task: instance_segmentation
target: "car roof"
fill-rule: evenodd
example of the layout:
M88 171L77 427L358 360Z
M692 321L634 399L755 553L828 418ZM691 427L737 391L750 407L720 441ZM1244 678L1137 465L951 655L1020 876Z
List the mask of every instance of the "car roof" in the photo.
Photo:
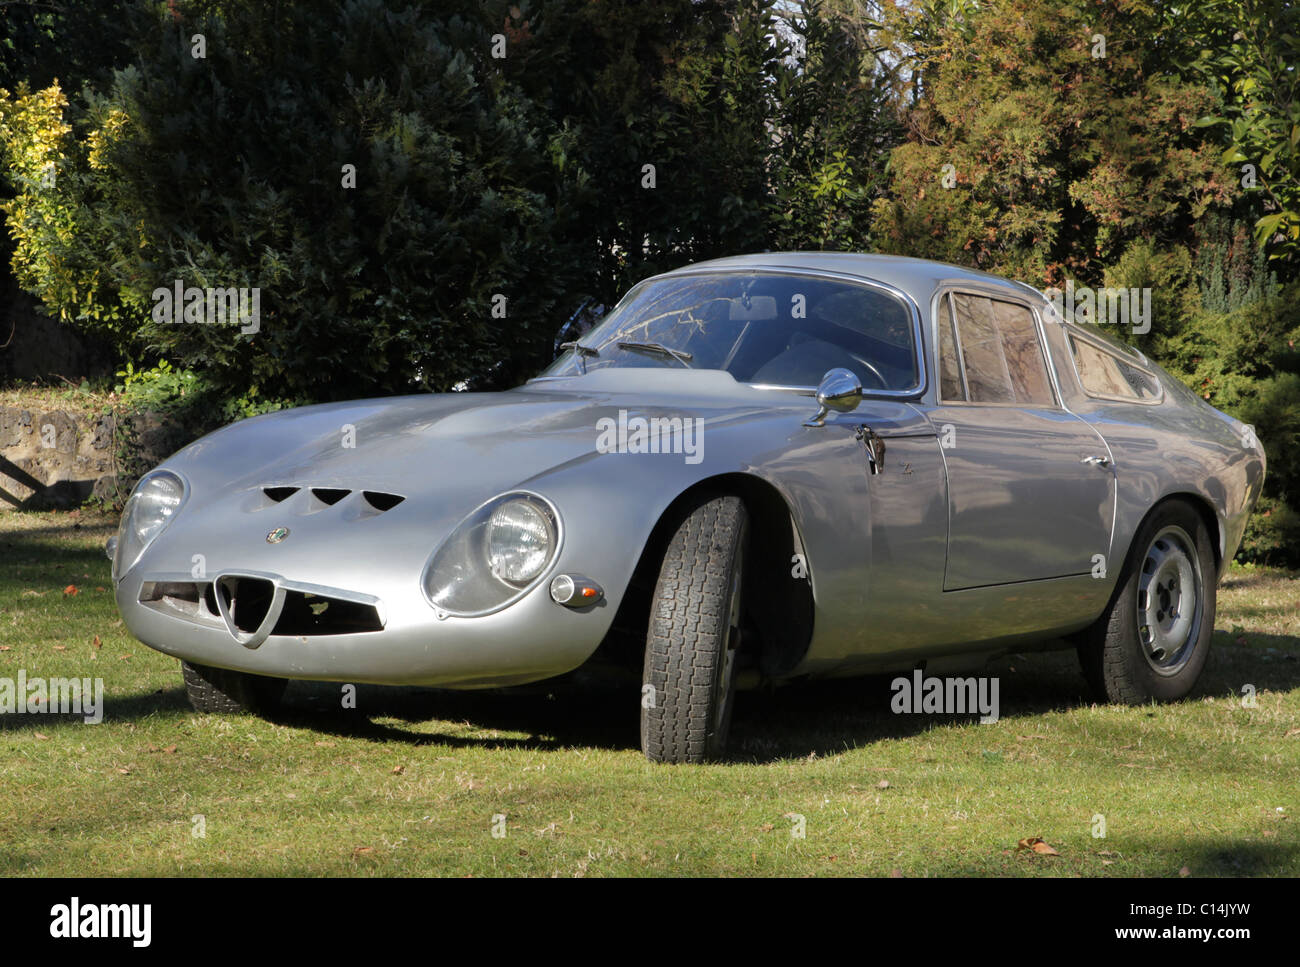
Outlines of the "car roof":
M952 282L976 282L1014 288L1024 295L1029 293L1044 299L1043 294L1029 285L966 267L912 257L879 254L815 251L811 252L766 252L727 257L690 264L664 274L668 276L707 269L727 271L797 269L834 272L886 283L904 291L924 310L937 285Z

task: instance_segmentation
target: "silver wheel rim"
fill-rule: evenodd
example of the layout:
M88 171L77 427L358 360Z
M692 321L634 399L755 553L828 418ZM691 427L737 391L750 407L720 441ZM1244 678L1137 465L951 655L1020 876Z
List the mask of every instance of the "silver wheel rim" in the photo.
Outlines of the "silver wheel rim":
M1185 666L1193 653L1200 636L1203 608L1202 577L1199 559L1193 539L1180 527L1170 525L1160 530L1150 543L1139 565L1136 611L1139 647L1146 661L1156 673L1167 676L1175 674Z
M734 673L736 656L740 645L740 638L742 571L742 559L738 553L734 564L729 592L728 623L725 641L721 656L721 667L717 681L710 735L717 737L723 729L731 691L731 683Z

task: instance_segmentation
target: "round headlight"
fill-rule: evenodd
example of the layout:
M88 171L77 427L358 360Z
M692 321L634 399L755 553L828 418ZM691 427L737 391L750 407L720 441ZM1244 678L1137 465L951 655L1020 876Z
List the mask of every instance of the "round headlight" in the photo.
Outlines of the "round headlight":
M509 492L485 502L465 517L439 546L426 565L421 580L426 598L441 619L448 616L469 617L490 614L513 603L541 582L558 557L564 534L557 509L542 496L526 492Z
M144 480L135 495L136 504L131 520L134 536L145 545L164 528L178 509L184 494L184 489L180 479L169 473L157 473Z
M549 562L554 541L554 526L544 508L524 498L506 501L492 513L487 526L487 556L490 572L499 579L514 585L525 585L539 575Z
M126 504L119 529L113 564L113 577L116 581L131 568L149 545L173 519L186 497L185 483L178 475L169 471L154 471L142 479Z

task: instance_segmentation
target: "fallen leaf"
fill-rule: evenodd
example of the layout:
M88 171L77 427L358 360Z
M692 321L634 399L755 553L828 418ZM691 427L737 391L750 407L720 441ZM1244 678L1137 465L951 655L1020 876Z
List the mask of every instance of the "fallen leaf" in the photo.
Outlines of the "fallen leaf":
M66 646L56 645L52 646L53 650L61 652L68 650Z
M360 846L353 849L353 856L369 854L374 853L374 848L367 846Z
M1017 851L1030 850L1039 855L1049 855L1054 856L1061 855L1040 837L1020 839L1017 845Z
M106 590L107 589L101 586L96 586L95 590L98 592L105 592Z
M173 744L163 748L162 751L166 754L174 754L177 750L177 746Z
M396 775L400 775L404 773L404 766L399 764L393 767L392 774Z
M1300 728L1296 728L1287 731L1284 736L1286 739L1295 735L1300 735Z
M765 823L760 826L760 830L763 832L771 832L775 828L774 824L769 823Z
M78 589L75 585L69 584L71 585L66 586L63 592L64 596L74 596L79 593Z
M129 654L124 654L119 656L119 660L130 660L133 656Z
M2 645L0 647L0 651L7 651L12 650L12 646Z
M35 732L34 735L36 739L40 740L44 740L48 739L48 736L39 732Z
M102 641L99 635L94 635L92 642L92 647L97 649L102 647Z
M117 772L123 775L130 775L130 769L122 767L117 768Z
M876 784L876 788L881 789L885 789L890 787L890 784L888 780L882 780Z

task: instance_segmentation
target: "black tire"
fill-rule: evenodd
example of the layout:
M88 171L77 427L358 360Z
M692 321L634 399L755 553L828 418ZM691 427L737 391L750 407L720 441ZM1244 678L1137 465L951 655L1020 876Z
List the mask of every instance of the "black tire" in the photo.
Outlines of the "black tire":
M1159 505L1139 529L1110 602L1098 621L1075 638L1084 675L1099 701L1133 705L1182 699L1194 687L1208 656L1216 612L1217 570L1208 530L1198 510L1178 499ZM1194 576L1195 604L1187 608L1186 574ZM1189 623L1183 632L1176 631L1185 618Z
M287 684L287 679L261 676L182 661L182 671L188 698L194 709L202 713L227 714L246 712L267 716L278 709Z
M744 561L748 543L749 521L745 506L738 496L713 498L692 511L679 526L664 555L651 606L645 653L640 731L642 751L651 762L696 763L722 757L730 727L737 654L739 650Z

